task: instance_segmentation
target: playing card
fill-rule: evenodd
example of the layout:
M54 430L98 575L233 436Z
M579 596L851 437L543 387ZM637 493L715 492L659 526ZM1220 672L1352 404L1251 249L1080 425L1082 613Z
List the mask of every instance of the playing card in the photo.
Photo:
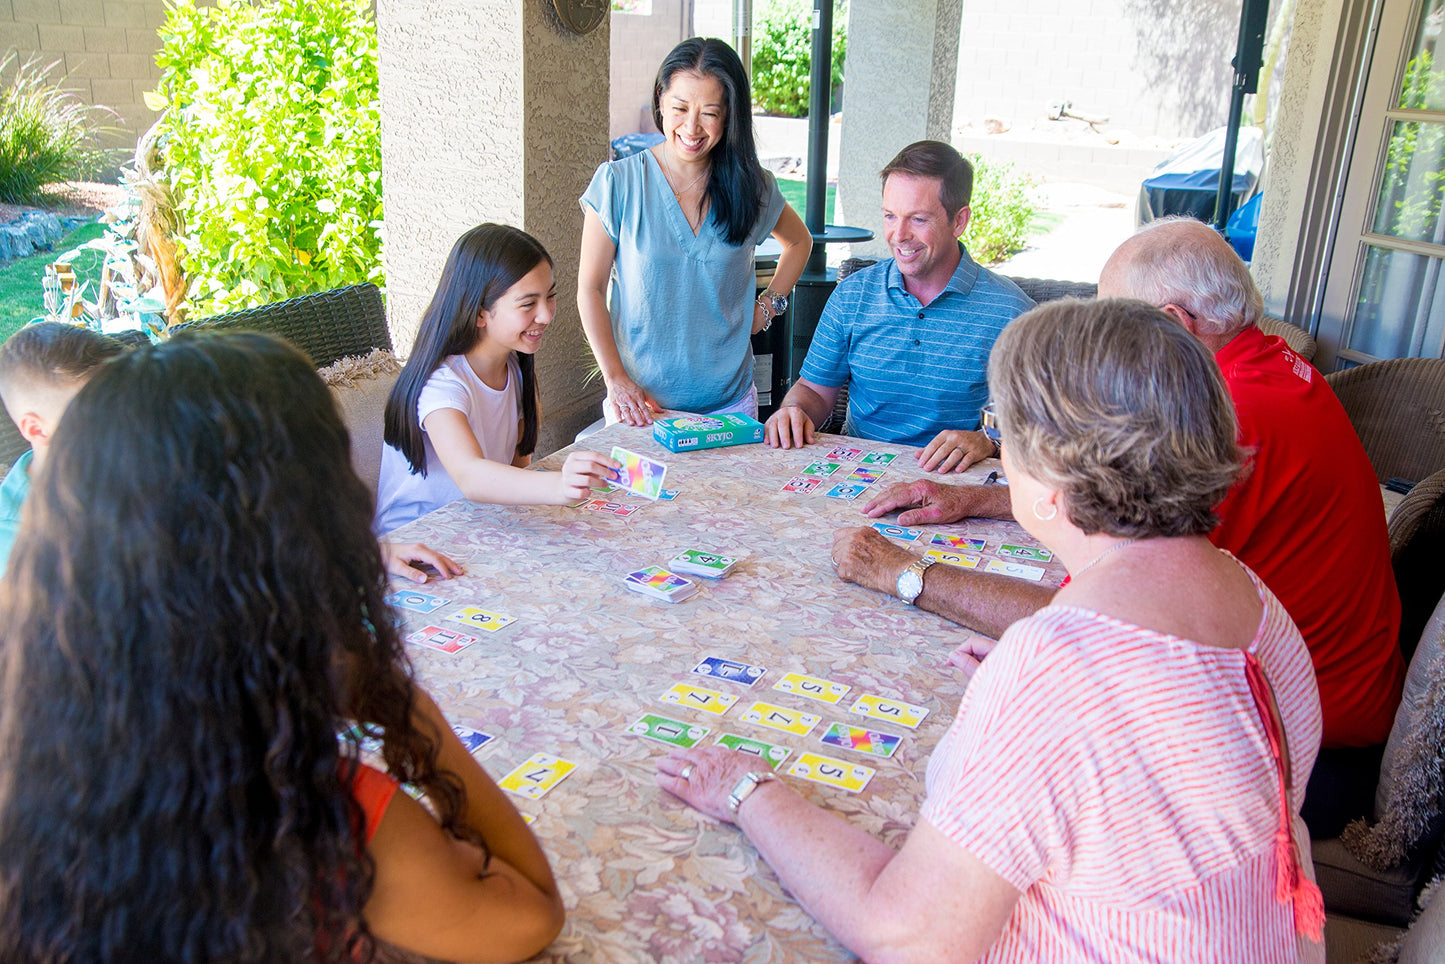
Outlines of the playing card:
M507 626L516 621L515 617L492 612L473 606L469 606L447 616L447 619L468 625L473 628L489 632L495 632Z
M530 814L522 813L524 814L520 814L525 824L530 825L536 820L535 816Z
M577 767L574 763L542 753L538 753L499 780L498 785L505 790L533 800L542 798Z
M1053 553L1049 550L1004 543L997 549L997 555L1014 559L1042 562L1050 562L1053 558Z
M619 483L629 491L652 500L658 499L663 489L663 483L667 468L665 464L614 445L610 458L621 463L619 474Z
M812 476L823 477L830 476L842 467L842 463L834 461L814 461L804 467L801 474L805 476Z
M866 490L867 486L863 484L851 483L838 483L824 493L827 497L848 500L854 500Z
M856 793L864 789L875 773L874 769L809 752L805 752L788 767L787 774L796 777Z
M781 491L794 492L809 493L820 486L821 482L818 478L809 478L801 476L797 476L792 478L781 487Z
M627 588L645 595L671 603L679 602L696 593L696 586L690 581L657 566L651 566L627 574L625 581Z
M883 474L883 470L860 466L853 469L845 478L844 482L870 485L877 481Z
M449 654L454 654L477 641L477 637L435 626L427 626L406 636L407 641Z
M668 564L673 570L682 573L716 579L726 575L736 563L737 559L699 549L687 549L672 558Z
M474 754L494 740L493 736L463 725L454 724L452 728L468 752Z
M934 562L939 562L961 568L975 569L980 561L980 557L933 549L924 552L924 558Z
M831 450L823 459L827 461L852 462L856 461L862 457L864 453L863 449L840 446Z
M985 572L1002 574L1036 581L1040 581L1047 570L1042 568L1021 563L1007 562L996 559L990 559L985 568Z
M788 709L759 701L752 704L742 717L743 721L800 736L807 735L820 720L818 716L801 711Z
M585 510L626 518L637 511L639 506L631 504L621 503L600 499L592 499L582 503L580 507Z
M385 597L385 601L396 607L423 613L431 613L447 603L447 599L422 592L407 590L400 590Z
M874 452L868 452L859 462L864 465L872 465L889 466L897 456L892 453Z
M798 695L836 705L851 688L849 685L791 672L776 681L772 689Z
M659 494L658 499L664 501L670 501L675 499L680 493L680 489L663 489Z
M718 715L724 714L738 700L737 696L684 683L676 683L659 697L660 701Z
M726 680L751 687L765 674L766 670L761 666L747 664L719 657L710 656L703 659L691 672L699 675Z
M985 547L986 543L984 539L939 533L934 533L929 541L931 545L938 546L953 550L959 550L982 551Z
M372 732L368 734L368 727L358 723L349 728L341 734L341 739L346 742L354 742L364 754L380 755L383 747L380 728L373 727Z
M821 737L822 743L878 757L891 758L901 744L901 736L873 731L839 722L833 722Z
M709 728L675 720L655 714L647 713L627 728L629 732L643 737L683 748L693 748L710 732Z
M715 743L738 752L758 757L775 770L792 754L790 749L780 746L734 734L724 733L718 737Z
M887 537L906 542L914 542L923 536L922 530L880 522L874 522L870 526Z
M849 711L873 718L899 724L911 729L916 728L929 713L928 708L886 698L873 694L865 694L854 703Z

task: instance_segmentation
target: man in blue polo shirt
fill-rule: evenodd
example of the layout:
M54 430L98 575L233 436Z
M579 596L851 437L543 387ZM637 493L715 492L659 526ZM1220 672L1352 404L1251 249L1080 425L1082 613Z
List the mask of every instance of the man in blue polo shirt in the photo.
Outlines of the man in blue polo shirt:
M841 386L848 385L847 435L920 446L919 464L928 471L958 471L994 453L994 446L977 428L980 409L987 399L987 364L994 341L1007 323L1034 304L1014 283L977 265L958 240L968 223L973 171L968 161L949 145L929 139L906 146L881 172L884 237L893 256L841 281L826 305L798 379L766 426L767 444L787 448L812 443L815 429L831 412Z

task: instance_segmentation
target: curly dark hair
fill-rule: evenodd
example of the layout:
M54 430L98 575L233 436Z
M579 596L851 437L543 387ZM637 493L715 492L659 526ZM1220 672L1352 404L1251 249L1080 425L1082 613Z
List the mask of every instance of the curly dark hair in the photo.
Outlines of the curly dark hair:
M104 365L70 405L29 503L0 598L0 846L0 961L33 962L369 960L375 947L361 912L374 884L360 809L349 792L358 752L336 735L356 721L385 732L384 757L394 777L424 786L449 833L478 842L461 820L465 804L461 780L437 768L438 735L420 732L412 718L416 687L387 604L385 570L370 526L374 500L350 468L348 436L326 388L299 350L263 334L183 335Z

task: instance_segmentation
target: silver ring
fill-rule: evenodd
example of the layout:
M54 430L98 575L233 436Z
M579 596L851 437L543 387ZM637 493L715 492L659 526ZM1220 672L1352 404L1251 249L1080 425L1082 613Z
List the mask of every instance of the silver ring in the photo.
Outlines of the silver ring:
M694 763L687 763L682 769L679 774L679 778L685 781L689 780L691 775L695 768Z

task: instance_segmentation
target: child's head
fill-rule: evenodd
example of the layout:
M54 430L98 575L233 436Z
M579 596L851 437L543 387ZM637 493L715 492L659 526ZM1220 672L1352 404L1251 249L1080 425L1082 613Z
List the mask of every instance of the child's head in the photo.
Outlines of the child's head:
M37 459L41 458L69 402L101 364L125 350L118 341L87 328L59 322L41 322L24 327L0 346L0 398L23 437L33 445Z

